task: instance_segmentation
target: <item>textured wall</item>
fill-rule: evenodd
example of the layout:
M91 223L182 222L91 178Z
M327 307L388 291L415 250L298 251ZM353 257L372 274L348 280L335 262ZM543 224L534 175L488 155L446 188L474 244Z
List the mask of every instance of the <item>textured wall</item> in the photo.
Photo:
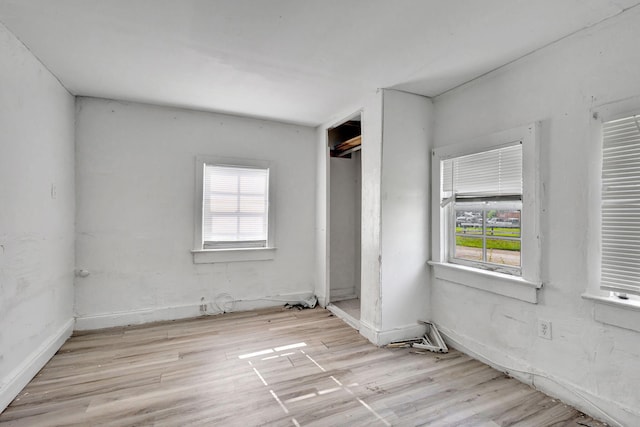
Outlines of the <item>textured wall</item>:
M636 8L614 19L561 41L435 99L436 122L434 142L438 147L538 121L542 122L540 139L541 157L539 166L542 180L541 221L542 237L542 276L544 283L537 306L443 281L435 281L432 291L432 307L436 322L461 344L494 362L540 373L534 380L535 384L552 393L564 396L596 416L605 417L595 407L576 395L568 397L566 387L576 391L629 425L640 424L640 368L640 337L637 332L593 321L593 303L581 297L590 284L597 286L597 275L599 236L592 220L599 210L599 201L593 198L599 187L598 165L600 153L591 136L592 106L640 95L640 50L636 47L640 33L640 11ZM536 325L538 318L552 321L553 340L538 339Z
M2 410L48 359L71 331L73 315L74 227L74 99L60 84L15 37L0 25L0 322L0 410Z
M90 276L76 280L76 307L80 328L198 315L201 298L212 304L220 293L230 294L236 301L236 309L248 309L261 306L283 304L288 297L314 293L315 133L312 128L223 115L80 97L78 101L77 126L77 265L90 272ZM269 160L273 167L275 214L276 255L275 260L197 264L192 260L195 200L195 158L202 155Z

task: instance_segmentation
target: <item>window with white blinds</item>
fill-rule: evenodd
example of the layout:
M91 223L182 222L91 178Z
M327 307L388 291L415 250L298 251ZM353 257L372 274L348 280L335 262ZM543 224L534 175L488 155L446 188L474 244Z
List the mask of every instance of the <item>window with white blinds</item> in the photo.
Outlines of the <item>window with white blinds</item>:
M601 211L602 217L602 236L601 288L610 291L640 295L640 114L603 123L602 201Z
M517 198L522 195L523 182L522 167L522 144L518 144L444 160L442 166L442 194L444 199L453 196L457 199L466 198L483 198L501 196L511 196Z
M263 248L267 246L268 237L269 187L269 169L248 167L208 164L204 164L202 231L203 249L234 248Z
M521 233L521 219L523 184L522 145L517 143L484 151L443 160L441 166L441 195L442 205L450 219L448 223L448 261L516 275L520 275L522 238Z
M537 122L449 144L442 142L432 152L432 205L431 261L436 279L460 284L532 303L537 303L540 288L541 258L539 210L540 189L539 170L539 138L541 123Z

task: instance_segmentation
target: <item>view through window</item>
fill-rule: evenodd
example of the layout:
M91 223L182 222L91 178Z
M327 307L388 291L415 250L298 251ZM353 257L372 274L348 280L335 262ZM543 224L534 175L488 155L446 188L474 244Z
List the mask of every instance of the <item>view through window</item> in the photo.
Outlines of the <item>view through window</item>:
M522 175L522 145L518 143L508 146L444 160L442 162L442 203L448 213L449 262L467 264L480 268L504 271L519 274L522 263L521 255L522 237L521 233L523 180Z

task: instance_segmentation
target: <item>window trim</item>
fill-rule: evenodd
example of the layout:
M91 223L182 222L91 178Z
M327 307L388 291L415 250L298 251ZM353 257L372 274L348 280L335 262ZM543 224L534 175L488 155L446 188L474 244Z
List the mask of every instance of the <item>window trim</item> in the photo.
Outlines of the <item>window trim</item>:
M192 254L194 263L205 263L270 260L275 258L275 190L274 185L276 174L275 168L272 162L262 160L214 156L196 156L195 165L195 175L194 234ZM243 167L269 169L269 180L268 227L266 247L234 247L205 249L202 232L204 194L203 189L205 164Z
M473 288L535 304L537 301L537 292L541 287L541 283L527 281L521 277L483 269L476 268L465 265L445 262L442 263L438 262L430 261L427 263L434 268L435 277L444 281L454 283Z
M603 242L605 235L602 225L603 219L603 211L606 205L609 207L619 205L621 198L615 198L613 202L605 203L605 191L603 190L604 182L603 176L604 170L604 145L605 141L604 134L604 125L612 121L623 119L627 119L631 117L636 117L640 115L640 109L635 109L625 113L617 114L613 117L608 117L601 115L605 117L600 117L600 156L599 158L601 167L599 171L600 179L600 215L599 219L600 225L599 229L600 253L600 290L607 292L629 293L630 294L640 295L637 286L627 290L623 290L624 286L617 286L611 285L607 286L603 284L602 275L602 268L604 264L603 256L605 255ZM636 118L636 126L638 126L638 122ZM615 231L619 231L618 227ZM612 298L619 298L612 296Z
M435 148L432 152L432 261L428 264L433 265L436 277L445 280L533 303L537 303L537 290L541 288L541 252L539 210L540 189L539 164L539 147L540 121L528 125L495 133L461 143L453 144ZM441 161L447 159L495 149L513 144L518 141L522 143L523 169L523 192L522 196L521 229L521 276L516 276L448 262L448 224L451 220L447 216L440 200L441 178ZM523 284L526 292L513 291L490 285L488 280L481 279L487 272L507 283ZM457 271L458 280L451 280L451 270Z
M610 294L605 296L589 293L583 293L582 298L589 301L592 301L594 305L593 316L596 321L622 328L640 332L640 303L636 300L622 300Z
M640 332L640 304L636 299L624 300L620 299L611 292L600 288L602 248L601 241L602 232L601 223L603 134L602 136L603 123L640 113L640 96L633 96L628 98L611 102L601 103L590 110L591 120L591 145L593 152L597 153L597 157L592 158L591 168L592 174L588 184L594 188L590 193L589 211L594 213L590 216L589 227L597 244L591 245L588 258L589 271L587 288L582 298L593 303L593 317L597 322Z

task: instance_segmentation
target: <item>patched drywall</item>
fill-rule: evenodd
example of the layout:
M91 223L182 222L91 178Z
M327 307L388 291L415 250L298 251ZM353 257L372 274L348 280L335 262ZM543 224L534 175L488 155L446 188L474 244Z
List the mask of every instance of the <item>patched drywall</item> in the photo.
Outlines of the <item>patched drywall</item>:
M55 352L72 330L73 305L74 234L74 99L26 48L0 24L0 275L0 412Z
M590 284L597 287L599 279L597 275L599 236L591 218L598 213L599 203L593 196L600 184L598 173L599 148L591 142L592 108L597 105L640 95L640 49L636 46L640 35L640 10L636 8L604 23L568 38L435 99L435 146L443 146L538 121L542 122L540 139L541 149L540 171L542 180L541 223L543 288L539 293L539 303L535 305L438 280L434 283L431 296L434 319L458 345L498 365L535 373L533 377L525 375L535 385L552 394L558 395L593 415L613 423L605 413L624 425L640 425L640 335L636 332L594 321L593 302L580 298ZM537 336L537 319L552 321L552 340L541 339Z
M203 297L209 314L230 306L229 299L235 300L235 310L277 305L314 293L315 133L312 128L224 115L79 97L77 111L77 265L90 274L76 279L76 305L79 329L169 318L198 316ZM275 203L275 256L274 260L194 264L192 256L195 214L195 156L208 156L270 160L276 189L271 201Z

